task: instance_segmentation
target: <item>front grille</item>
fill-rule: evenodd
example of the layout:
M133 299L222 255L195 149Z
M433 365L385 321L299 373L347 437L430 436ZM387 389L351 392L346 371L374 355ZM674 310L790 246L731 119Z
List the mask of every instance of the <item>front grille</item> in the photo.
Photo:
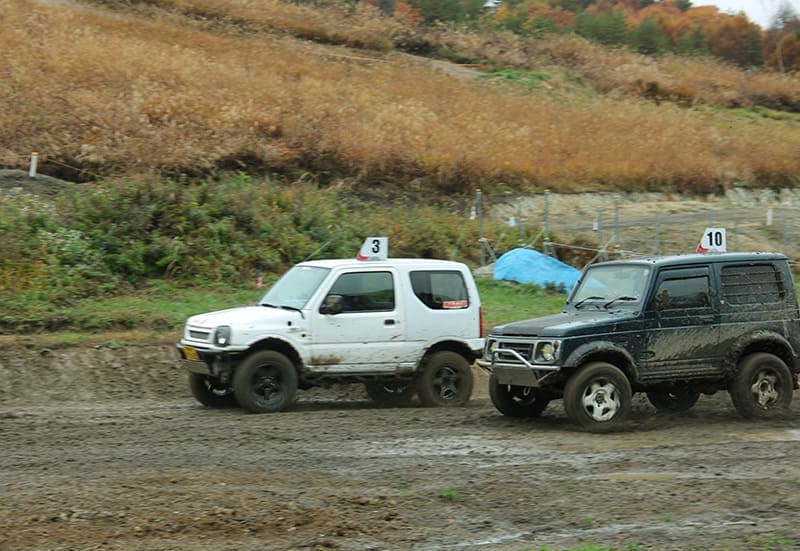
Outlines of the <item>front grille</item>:
M491 353L492 347L496 352L495 361L508 364L523 364L516 356L507 352L503 352L500 350L512 350L524 358L529 362L533 363L535 341L510 340L500 339L488 339L486 347L486 357L491 359Z
M530 362L533 362L533 345L530 343L506 342L500 341L498 348L502 349L513 350ZM498 354L498 361L507 362L517 363L519 361L514 355L502 352Z
M188 334L189 338L193 340L197 340L205 342L209 342L210 336L210 332L206 331L202 331L194 329L189 329Z

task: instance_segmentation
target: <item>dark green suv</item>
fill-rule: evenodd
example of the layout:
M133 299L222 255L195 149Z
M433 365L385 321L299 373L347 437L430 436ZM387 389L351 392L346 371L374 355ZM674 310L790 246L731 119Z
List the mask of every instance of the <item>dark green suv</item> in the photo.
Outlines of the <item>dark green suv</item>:
M503 414L516 417L538 416L552 400L562 398L568 418L585 429L599 433L615 428L629 415L633 392L644 392L657 409L677 411L690 409L701 395L727 389L737 411L744 417L766 417L787 411L798 382L800 339L800 317L792 275L786 256L770 253L727 253L711 255L694 254L604 262L588 266L570 295L562 313L495 327L487 338L479 366L490 373L490 394L493 404Z

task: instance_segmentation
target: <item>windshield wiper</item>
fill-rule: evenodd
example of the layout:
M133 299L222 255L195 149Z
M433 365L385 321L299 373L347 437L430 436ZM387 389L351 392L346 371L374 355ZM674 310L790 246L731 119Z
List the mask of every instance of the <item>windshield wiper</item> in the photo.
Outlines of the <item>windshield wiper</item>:
M587 301L592 300L604 300L605 298L606 297L598 296L590 296L588 297L583 299L574 304L574 306L576 309L578 308Z
M624 295L615 298L605 304L604 303L604 308L607 308L615 302L618 301L635 301L639 299L636 297Z
M302 318L305 319L304 313L303 313L302 309L293 306L287 305L276 305L268 303L260 303L260 305L264 307L284 309L284 310L295 311L300 313Z
M304 313L303 313L302 309L293 306L285 305L281 305L278 307L285 310L294 311L300 313L302 318L305 319Z

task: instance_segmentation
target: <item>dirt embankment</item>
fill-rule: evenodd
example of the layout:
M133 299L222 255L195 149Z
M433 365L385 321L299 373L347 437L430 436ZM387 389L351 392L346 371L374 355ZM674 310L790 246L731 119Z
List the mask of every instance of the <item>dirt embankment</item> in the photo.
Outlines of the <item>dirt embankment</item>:
M382 408L364 400L360 388L342 387L304 392L291 410L274 415L246 415L240 409L207 410L191 399L172 345L87 348L4 348L0 357L0 431L4 447L0 459L0 550L118 549L122 550L267 549L433 549L567 549L588 544L625 549L682 550L797 549L800 543L800 412L770 422L748 422L738 419L725 393L702 397L692 412L664 416L638 398L630 421L622 432L597 436L574 430L555 401L538 420L515 420L498 415L486 397L486 379L479 376L474 398L464 409Z

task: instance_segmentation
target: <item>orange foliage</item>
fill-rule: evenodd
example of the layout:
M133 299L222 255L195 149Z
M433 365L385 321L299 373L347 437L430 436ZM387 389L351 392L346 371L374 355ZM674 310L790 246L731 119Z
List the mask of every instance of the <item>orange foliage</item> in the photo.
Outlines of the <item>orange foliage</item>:
M406 2L401 0L395 5L394 17L402 23L412 26L418 26L421 21L421 13Z

